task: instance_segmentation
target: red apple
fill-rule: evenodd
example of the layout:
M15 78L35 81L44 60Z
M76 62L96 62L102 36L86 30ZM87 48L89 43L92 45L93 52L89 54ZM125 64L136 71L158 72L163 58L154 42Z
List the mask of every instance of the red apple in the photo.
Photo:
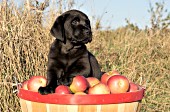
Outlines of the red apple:
M89 89L88 94L110 94L110 90L109 90L108 86L102 83L98 83L98 84L90 88Z
M23 89L28 90L27 83L28 85L28 80L27 80L22 83L22 87Z
M91 87L92 87L100 82L97 78L93 77L89 77L87 78L86 78L88 82L90 88Z
M84 92L76 92L75 95L88 95Z
M107 83L108 86L112 94L113 93L124 93L128 91L129 87L129 81L125 76L119 75L115 75L111 77L110 77Z
M59 85L55 90L55 93L62 94L71 94L71 92L68 86L63 85Z
M108 73L104 73L101 78L101 82L105 84L107 84L108 79L113 75L109 75Z
M136 83L130 82L130 84L128 92L134 92L138 90L139 89L138 85L134 84Z
M102 75L101 80L102 83L107 84L108 79L112 76L116 75L120 75L119 72L115 71L117 70L113 70L108 72L107 72Z
M74 77L72 82L70 86L70 90L74 93L78 92L82 92L86 90L88 86L88 83L85 77L80 75L78 75Z
M28 80L28 86L27 84L28 90L30 90L36 92L38 92L39 87L45 87L47 82L47 79L45 77L41 76L34 76L29 79L31 80Z

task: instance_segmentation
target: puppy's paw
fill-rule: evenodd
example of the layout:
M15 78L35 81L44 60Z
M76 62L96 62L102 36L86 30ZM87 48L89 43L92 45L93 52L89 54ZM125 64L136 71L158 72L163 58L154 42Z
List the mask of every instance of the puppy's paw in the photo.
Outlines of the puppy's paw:
M55 91L55 89L51 87L47 87L49 86L45 87L40 87L38 90L39 93L43 95L50 94L50 93L54 93Z

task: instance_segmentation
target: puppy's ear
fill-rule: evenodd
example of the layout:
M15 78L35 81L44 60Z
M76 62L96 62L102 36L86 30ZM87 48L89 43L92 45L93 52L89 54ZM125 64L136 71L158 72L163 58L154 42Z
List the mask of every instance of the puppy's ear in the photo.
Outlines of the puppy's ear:
M64 25L65 21L68 16L68 14L64 14L60 16L59 16L54 23L50 31L53 36L57 38L55 39L57 39L63 42L65 41L65 36Z

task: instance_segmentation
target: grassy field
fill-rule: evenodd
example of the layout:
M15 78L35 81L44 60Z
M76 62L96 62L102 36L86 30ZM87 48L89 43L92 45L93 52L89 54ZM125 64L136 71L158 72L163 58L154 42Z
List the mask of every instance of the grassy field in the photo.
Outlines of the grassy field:
M132 30L127 27L125 28L120 28L113 31L93 31L93 41L87 45L89 50L95 55L98 60L101 67L102 71L108 71L113 69L117 69L121 74L126 76L133 81L137 83L146 87L145 96L142 101L142 105L141 112L169 112L170 110L170 67L170 32L160 32L150 33L150 30ZM41 75L45 76L47 67L47 57L49 50L50 45L54 38L50 35L49 31L51 25L54 20L50 13L49 13L48 17L53 19L46 19L48 23L45 28L39 21L39 15L32 12L29 13L26 8L19 9L14 6L8 7L1 3L0 6L0 112L21 112L20 107L19 100L16 93L12 93L16 88L12 86L15 82L15 78L20 82L30 78L32 76L37 75Z

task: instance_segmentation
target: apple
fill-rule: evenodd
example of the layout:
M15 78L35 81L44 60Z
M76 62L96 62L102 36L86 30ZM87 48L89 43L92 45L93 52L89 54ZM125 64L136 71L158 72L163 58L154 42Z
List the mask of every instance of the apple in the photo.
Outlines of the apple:
M108 79L113 75L109 75L108 73L104 73L101 78L101 82L105 84L107 84Z
M93 77L90 77L86 78L90 88L91 87L92 87L100 82L97 78Z
M74 77L72 82L70 86L70 90L74 93L78 92L82 92L86 90L88 86L88 83L85 77L81 75L78 75Z
M76 92L75 95L88 95L84 92Z
M56 86L55 93L62 94L71 94L71 92L68 86L63 85L59 85L57 88Z
M139 89L138 85L134 84L136 83L130 82L130 84L128 92L134 92L138 90Z
M121 75L115 75L111 77L108 79L108 80L107 84L112 94L113 93L124 93L128 91L129 87L129 81L125 76Z
M28 80L27 80L22 83L22 87L24 90L28 90L27 84L28 86Z
M28 81L28 85L27 83L28 90L35 91L33 92L38 92L39 87L45 87L47 82L47 79L45 77L41 76L35 76L31 77Z
M88 94L110 94L110 91L107 85L102 83L99 83L94 86L89 88Z
M101 80L102 83L107 84L108 79L112 76L116 75L120 75L120 73L115 70L114 70L107 72L102 75Z

